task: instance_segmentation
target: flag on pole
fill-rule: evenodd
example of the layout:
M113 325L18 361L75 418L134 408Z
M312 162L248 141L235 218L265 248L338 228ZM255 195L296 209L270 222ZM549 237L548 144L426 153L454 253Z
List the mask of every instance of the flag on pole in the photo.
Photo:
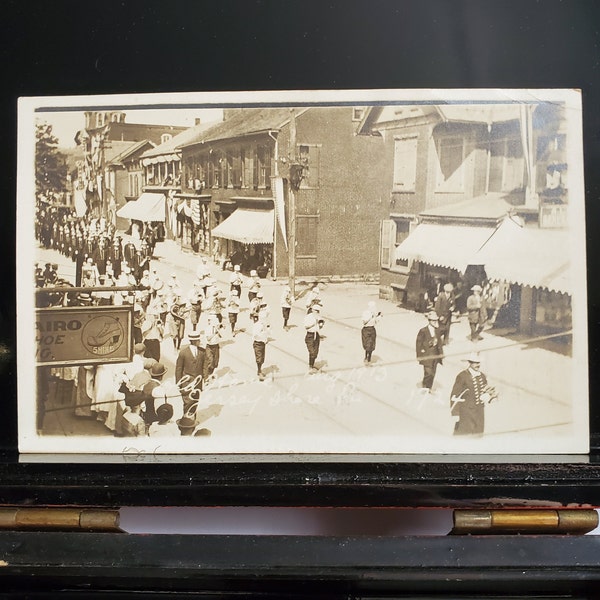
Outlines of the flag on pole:
M287 236L285 220L284 184L282 177L272 177L272 186L276 219L279 224L286 249L288 249Z

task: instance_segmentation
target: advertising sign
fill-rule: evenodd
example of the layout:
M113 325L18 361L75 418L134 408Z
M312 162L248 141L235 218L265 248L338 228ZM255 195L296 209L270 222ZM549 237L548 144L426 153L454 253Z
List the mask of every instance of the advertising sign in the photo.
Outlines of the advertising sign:
M117 362L129 362L132 358L132 307L101 306L103 307L82 307L37 309L36 314L36 361L38 366L51 366L112 363Z

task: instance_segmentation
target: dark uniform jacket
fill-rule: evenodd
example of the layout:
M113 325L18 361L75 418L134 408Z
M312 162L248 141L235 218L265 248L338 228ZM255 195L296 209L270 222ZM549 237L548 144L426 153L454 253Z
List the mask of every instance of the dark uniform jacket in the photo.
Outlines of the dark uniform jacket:
M187 383L191 383L192 380L203 373L205 358L205 349L198 347L197 357L194 357L189 346L186 346L180 351L176 362L175 375L175 381L179 382L184 375L188 375L190 379ZM185 387L186 383L182 386Z
M424 366L432 366L436 364L442 364L443 347L437 333L432 336L428 325L419 330L416 340L416 357L420 364Z
M451 394L451 414L460 418L455 427L455 434L482 434L484 430L484 402L480 399L487 386L487 378L482 372L476 377L472 376L470 369L466 369L457 375Z

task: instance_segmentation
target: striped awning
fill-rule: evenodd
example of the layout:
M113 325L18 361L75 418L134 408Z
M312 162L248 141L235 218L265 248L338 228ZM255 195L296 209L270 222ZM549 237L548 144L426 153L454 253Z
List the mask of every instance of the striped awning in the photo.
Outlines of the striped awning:
M213 236L232 240L247 244L273 243L274 229L274 209L269 210L238 208L226 219L211 231Z
M572 243L569 239L569 231L563 230L524 227L507 217L486 244L470 259L470 264L484 265L487 277L516 284L541 288L557 292L571 294L573 290L571 266Z
M144 222L165 222L165 208L166 200L164 194L145 192L137 200L128 202L121 208L117 212L117 216L124 218L138 220Z
M395 259L401 259L416 260L430 265L450 268L464 272L474 254L482 247L494 232L494 227L449 225L424 223L417 226L410 234L395 250Z

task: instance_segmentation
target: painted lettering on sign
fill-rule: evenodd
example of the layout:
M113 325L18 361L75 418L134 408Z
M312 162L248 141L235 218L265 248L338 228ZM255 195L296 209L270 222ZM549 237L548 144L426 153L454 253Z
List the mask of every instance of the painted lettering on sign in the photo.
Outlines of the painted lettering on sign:
M78 308L43 309L37 310L35 326L36 357L38 365L53 365L100 364L110 362L126 362L131 360L132 344L132 307L76 307Z

